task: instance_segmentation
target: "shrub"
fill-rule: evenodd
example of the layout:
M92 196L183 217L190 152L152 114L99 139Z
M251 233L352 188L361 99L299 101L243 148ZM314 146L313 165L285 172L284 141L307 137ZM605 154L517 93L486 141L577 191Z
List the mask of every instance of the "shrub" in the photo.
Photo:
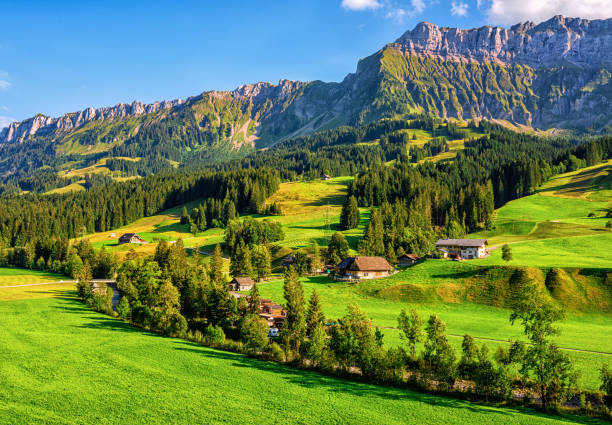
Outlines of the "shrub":
M131 308L128 300L126 296L120 298L120 300L117 306L116 311L118 315L121 319L129 321L131 318Z
M266 321L256 316L250 316L244 320L241 329L241 339L248 349L255 351L261 351L268 345L268 337L269 327Z
M605 392L607 396L612 397L612 368L610 368L608 364L604 364L600 370L600 378L602 382L600 389Z
M209 324L204 333L203 338L203 342L207 345L214 346L218 346L222 345L225 341L225 334L222 328L217 326L213 326L212 324Z

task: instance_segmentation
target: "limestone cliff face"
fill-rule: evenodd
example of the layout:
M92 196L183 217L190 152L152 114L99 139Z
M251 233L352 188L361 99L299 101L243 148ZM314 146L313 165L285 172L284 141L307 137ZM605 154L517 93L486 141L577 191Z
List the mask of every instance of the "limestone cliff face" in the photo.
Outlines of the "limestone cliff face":
M612 126L612 20L589 20L557 16L540 24L528 22L505 28L486 26L474 29L440 28L433 24L423 22L374 54L359 61L356 71L339 83L305 82L282 80L277 84L261 83L243 85L232 91L212 91L187 99L144 104L137 102L96 109L90 108L56 118L39 115L0 130L0 143L16 143L39 137L46 137L59 142L65 139L87 145L108 141L118 143L162 122L174 127L173 133L202 133L202 140L236 149L259 140L263 146L288 137L346 124L355 125L380 118L416 114L434 114L442 117L499 119L540 128L574 128L598 131ZM129 117L139 117L137 124L121 125Z
M612 19L602 20L590 20L557 16L537 25L531 22L517 24L509 29L488 26L467 30L452 28L440 28L433 24L425 22L418 24L412 31L408 31L396 41L398 47L411 54L433 56L451 60L486 61L509 65L514 64L528 65L534 68L547 67L567 62L580 67L589 68L612 65Z

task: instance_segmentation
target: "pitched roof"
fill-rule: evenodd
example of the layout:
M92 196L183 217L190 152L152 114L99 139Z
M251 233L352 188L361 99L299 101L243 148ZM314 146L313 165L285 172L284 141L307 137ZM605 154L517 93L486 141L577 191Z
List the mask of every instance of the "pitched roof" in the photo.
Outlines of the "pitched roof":
M421 259L421 256L420 256L416 254L405 254L401 256L397 259L402 258L406 257L414 261L417 261Z
M365 271L374 271L391 270L392 268L387 261L387 260L381 257L373 257L359 256L355 257L351 267L355 266L356 270Z
M253 285L254 283L253 279L249 277L235 277L232 282L235 281L239 284L242 285Z
M346 269L352 263L355 258L356 257L348 257L344 259L337 265L338 269Z
M139 236L135 233L126 233L122 235L121 234L120 238L131 238L135 236Z
M486 239L439 239L436 244L438 246L460 246L473 247L477 247L488 244Z

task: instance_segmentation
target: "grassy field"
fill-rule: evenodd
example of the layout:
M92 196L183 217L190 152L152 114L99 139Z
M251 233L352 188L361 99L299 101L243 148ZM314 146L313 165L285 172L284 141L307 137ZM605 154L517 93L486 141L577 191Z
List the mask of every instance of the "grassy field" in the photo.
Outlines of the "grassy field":
M286 238L277 244L286 248L298 248L311 246L315 240L321 245L326 245L332 233L339 229L339 217L342 203L349 183L353 177L341 177L326 181L283 182L279 190L267 202L280 202L283 212L282 216L267 218L281 222ZM97 249L103 246L124 256L131 248L143 256L153 253L157 244L156 239L176 240L180 237L186 246L201 248L206 251L212 251L215 245L223 242L223 229L213 229L194 235L188 232L187 225L180 225L182 206L168 210L156 215L140 219L124 227L106 232L102 232L86 236ZM368 209L362 209L362 227L344 232L351 246L355 249L369 217ZM118 237L124 233L137 233L149 243L142 245L117 245ZM187 205L188 209L195 207L198 201ZM260 220L266 217L253 216Z
M334 320L344 315L348 304L355 302L369 315L374 325L385 329L387 344L396 345L401 343L398 332L389 328L397 328L397 317L402 309L415 308L425 320L432 314L438 314L447 325L447 332L453 335L454 344L459 353L462 336L467 333L483 340L492 339L504 344L510 339L524 339L521 326L509 324L509 310L502 308L468 301L464 298L470 294L470 269L447 270L448 261L440 260L429 260L389 278L355 284L336 282L326 277L309 277L302 280L306 297L309 298L313 288L319 293L324 311L327 317ZM589 389L597 389L600 383L598 369L604 362L612 362L612 331L610 315L599 312L573 312L559 326L562 334L555 339L561 347L574 350L586 350L600 353L580 353L572 351L571 355L576 359L576 366L581 375L580 384ZM262 296L284 304L282 280L263 283L259 287ZM492 352L498 344L487 341ZM467 277L459 279L462 275Z
M69 290L57 297L14 301L0 301L0 317L4 318L0 332L0 422L9 424L69 424L92 423L118 424L217 423L262 424L278 423L323 424L369 424L373 423L396 424L484 423L499 424L599 423L582 417L543 416L533 411L480 405L398 389L380 387L333 378L206 348L180 340L160 336L135 329L119 321L91 311L73 298Z
M48 272L33 270L6 268L0 267L0 287L9 285L8 286L28 284L35 284L59 281L69 279L64 276Z
M498 246L505 243L511 244L514 259L508 264L540 267L563 267L612 268L612 257L610 247L612 243L612 233L604 227L609 218L604 217L612 207L612 192L611 187L612 160L607 163L556 176L549 181L535 194L512 201L497 210L493 229L476 233L469 236L487 238L490 246ZM494 250L490 258L474 261L480 264L487 265L503 263L500 250Z

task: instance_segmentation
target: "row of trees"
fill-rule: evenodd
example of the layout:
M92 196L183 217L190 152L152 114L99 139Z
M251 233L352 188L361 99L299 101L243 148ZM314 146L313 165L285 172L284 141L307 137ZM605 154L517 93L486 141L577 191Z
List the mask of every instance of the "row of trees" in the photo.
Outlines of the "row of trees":
M113 278L118 266L118 261L115 254L107 251L104 247L98 250L94 249L88 240L79 240L71 246L67 239L57 238L53 240L39 240L34 243L29 243L22 247L11 249L0 248L0 267L10 266L51 272L65 275L80 280L89 280L93 278L107 279Z
M464 336L459 357L448 340L445 323L434 313L425 322L415 310L402 311L397 320L403 346L385 348L384 336L357 304L350 304L341 320L329 321L323 313L318 293L315 289L307 301L298 273L292 266L286 270L283 289L285 301L286 317L277 340L269 339L267 321L259 317L259 289L255 284L248 298L235 299L229 295L227 283L223 275L220 248L215 250L210 267L198 261L191 266L187 261L180 241L172 245L161 243L152 257L142 260L130 258L119 268L117 284L123 295L115 314L138 325L170 335L187 337L206 344L249 353L284 362L293 362L334 373L356 374L373 382L395 384L409 382L414 386L441 391L466 391L485 400L500 400L508 398L514 385L528 388L528 394L539 398L544 409L560 404L569 396L575 385L576 376L571 361L551 339L559 332L554 323L563 318L563 313L547 300L524 269L517 269L513 280L516 290L510 321L522 325L528 343L514 341L506 348L500 347L492 356L484 344L479 346L469 334ZM95 309L113 312L108 289L83 288L80 293ZM605 367L601 374L605 384L610 382L610 372Z

